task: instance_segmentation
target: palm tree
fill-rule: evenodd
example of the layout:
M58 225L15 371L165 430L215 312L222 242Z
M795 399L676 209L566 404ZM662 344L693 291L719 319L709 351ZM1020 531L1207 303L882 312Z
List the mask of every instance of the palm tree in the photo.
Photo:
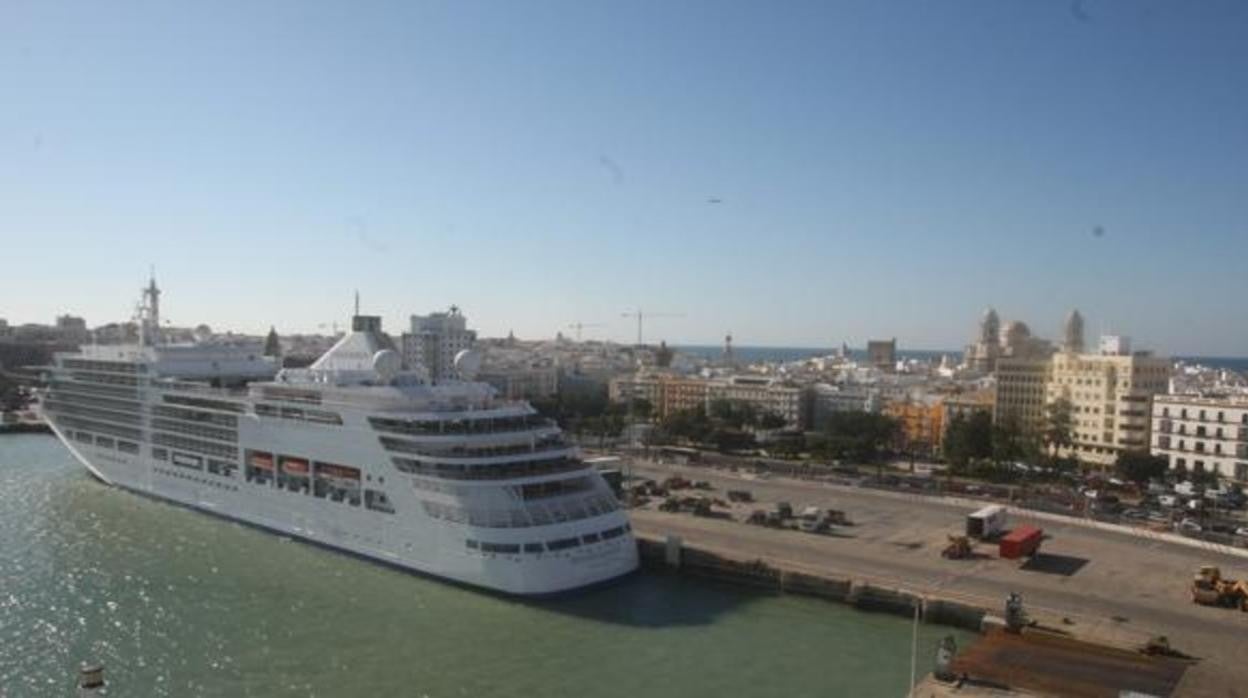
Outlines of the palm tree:
M1069 399L1061 397L1045 405L1046 419L1043 439L1047 447L1052 450L1052 455L1056 456L1061 450L1073 447L1073 407Z

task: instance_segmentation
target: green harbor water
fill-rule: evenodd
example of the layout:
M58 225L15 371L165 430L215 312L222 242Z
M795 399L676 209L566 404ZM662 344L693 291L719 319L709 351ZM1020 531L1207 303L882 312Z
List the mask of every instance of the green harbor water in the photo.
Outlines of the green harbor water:
M739 588L643 572L608 587L543 602L523 602L464 589L373 564L104 486L90 478L54 438L43 435L0 436L0 697L72 696L75 670L83 659L104 663L112 696L630 696L904 696L910 677L911 624L902 618L860 612L822 601L752 593ZM929 670L938 638L952 633L963 646L970 635L938 626L919 627L919 672Z

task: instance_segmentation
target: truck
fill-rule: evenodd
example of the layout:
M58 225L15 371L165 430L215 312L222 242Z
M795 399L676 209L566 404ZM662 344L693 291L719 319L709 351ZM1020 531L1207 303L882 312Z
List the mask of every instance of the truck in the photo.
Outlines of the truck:
M969 515L966 524L966 535L971 538L990 539L1000 535L1006 528L1007 517L1005 507L1000 505L989 505Z
M999 541L999 554L1002 559L1017 559L1022 557L1035 555L1038 551L1043 538L1043 530L1035 527L1023 525L1012 530Z

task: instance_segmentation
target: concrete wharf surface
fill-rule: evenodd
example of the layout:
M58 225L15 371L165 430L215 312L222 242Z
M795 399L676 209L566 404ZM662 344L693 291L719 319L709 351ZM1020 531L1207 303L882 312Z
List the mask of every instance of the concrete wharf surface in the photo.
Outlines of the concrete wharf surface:
M788 568L816 571L976 603L1000 613L1009 592L1021 592L1027 611L1047 625L1096 642L1136 649L1154 635L1166 635L1172 647L1199 659L1184 675L1173 695L1224 698L1248 695L1248 613L1192 604L1187 586L1198 565L1215 563L1228 577L1248 577L1248 563L1242 558L1065 523L1013 516L1009 525L1030 524L1045 529L1047 536L1037 560L1023 564L998 558L994 546L978 543L974 560L946 560L940 554L949 534L961 533L970 508L926 497L782 478L758 479L704 467L665 465L637 460L631 469L635 476L661 479L673 475L711 482L713 496L726 500L725 489L749 489L758 502L733 506L720 517L703 518L655 511L656 502L630 512L635 529L649 537L679 536L687 543L746 559L757 559ZM778 501L790 501L796 510L808 504L843 510L856 525L839 528L828 536L750 526L740 522L754 508L768 508Z

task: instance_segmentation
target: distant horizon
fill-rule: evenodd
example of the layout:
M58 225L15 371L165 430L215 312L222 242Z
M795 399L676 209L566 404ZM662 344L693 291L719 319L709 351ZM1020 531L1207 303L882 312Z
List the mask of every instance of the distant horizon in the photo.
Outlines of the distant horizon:
M793 352L835 352L841 348L841 341L825 345L811 344L759 343L741 344L734 338L734 350L781 350ZM1163 358L1184 359L1203 359L1248 360L1248 355L1184 353L1169 352L1150 347L1133 346L1133 350L1146 351ZM189 330L206 323L214 333L221 334L231 333L244 336L262 337L268 333L269 327L258 330L230 327L216 327L207 323L172 322L166 319L164 325ZM643 345L657 347L661 341L674 349L722 350L724 341L670 341L664 337L656 339L646 339ZM898 339L897 354L916 353L961 355L972 341L968 339L961 347L944 349L905 345ZM335 336L328 327L318 329L286 331L275 325L279 336ZM574 328L557 331L547 336L528 336L516 334L517 339L523 341L543 341L554 340L561 333L566 340L575 341ZM581 342L610 343L623 346L636 346L636 338L610 338L582 336ZM0 310L0 319L5 320L14 328L27 324L54 326L55 319L16 322ZM125 324L133 320L111 320L97 324L74 312L62 312L57 314L81 317L87 321L88 329L93 330L112 324ZM407 330L407 322L398 323L399 329L383 318L383 331L396 336ZM477 330L479 340L505 340L509 335L488 333ZM866 352L866 344L846 343L851 351ZM349 319L337 323L339 333L347 331L350 327ZM867 341L888 341L894 337L872 339ZM368 315L367 309L361 308L361 314ZM469 329L475 329L469 317ZM1096 343L1090 339L1089 349ZM411 314L420 315L438 311Z

